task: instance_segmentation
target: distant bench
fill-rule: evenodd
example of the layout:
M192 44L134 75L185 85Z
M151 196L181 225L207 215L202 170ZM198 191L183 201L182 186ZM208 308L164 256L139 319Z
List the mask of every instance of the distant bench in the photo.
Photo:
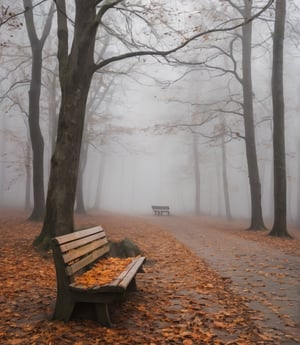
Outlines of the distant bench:
M170 213L169 206L152 206L153 211L155 215L163 215L163 213L166 213L168 216Z
M108 304L122 300L125 296L126 291L131 290L136 290L135 276L141 270L146 257L133 258L133 260L120 275L110 283L103 285L98 285L90 288L75 284L75 276L79 275L92 268L93 265L102 258L107 256L109 252L109 244L105 232L100 226L90 228L74 232L69 234L54 238L52 241L53 255L55 264L57 281L57 296L53 319L67 321L71 318L74 308L77 303L89 303L93 305L95 314L98 322L105 326L111 326L111 322L109 314Z

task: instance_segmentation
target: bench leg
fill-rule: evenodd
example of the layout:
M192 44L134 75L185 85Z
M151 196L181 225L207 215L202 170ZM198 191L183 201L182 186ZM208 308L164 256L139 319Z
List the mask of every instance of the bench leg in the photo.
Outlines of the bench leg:
M137 291L137 287L136 280L137 279L133 278L128 287L128 291Z
M73 300L68 296L64 295L58 295L56 301L54 312L52 318L53 320L68 321L69 321L73 312L75 304Z
M108 305L106 304L100 303L96 303L95 306L97 318L97 321L102 325L108 327L112 327L112 325L109 314Z

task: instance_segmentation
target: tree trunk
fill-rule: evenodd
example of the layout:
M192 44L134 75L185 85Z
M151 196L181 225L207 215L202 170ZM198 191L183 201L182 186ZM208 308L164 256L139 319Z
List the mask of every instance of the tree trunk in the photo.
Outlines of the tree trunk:
M6 133L7 128L6 121L6 117L7 116L3 115L1 117L1 127L3 132L1 133L0 131L0 157L4 157L6 153L6 148L7 140L4 135L4 133ZM0 178L0 192L3 197L4 195L6 179L6 169L5 165L1 162L0 163L0 167L1 171ZM0 198L0 206L5 206L5 202L3 199L5 198L1 197L3 198Z
M198 139L197 134L194 134L193 137L193 149L194 167L194 171L195 191L195 213L196 215L200 215L201 213L200 200L200 193L201 195L200 188L200 173L199 160L198 143Z
M222 152L222 172L223 186L224 196L225 206L226 218L231 221L232 217L230 204L229 191L228 185L227 168L227 159L225 143L225 132L222 136L221 140L222 140L221 144ZM224 123L223 125L223 129L225 129Z
M44 142L39 123L40 115L40 100L41 86L42 64L42 53L44 44L50 32L54 9L53 4L51 7L48 14L41 38L39 39L36 32L33 16L33 8L31 0L23 0L23 4L25 9L24 13L27 31L31 46L32 56L32 61L31 80L29 92L29 116L28 114L29 127L33 156L33 162L32 166L33 170L33 201L34 203L32 212L29 218L30 220L39 221L43 219L45 211L44 178Z
M46 214L42 231L40 236L34 244L41 245L41 249L45 249L49 246L49 242L52 237L61 235L73 232L74 225L73 221L73 217L80 152L84 115L87 96L88 85L91 79L86 75L82 75L76 84L76 78L70 77L75 81L64 87L63 91L62 104L59 116L59 121L56 146L51 162L51 170L48 189L46 208Z
M284 119L284 100L283 77L283 61L284 39L286 4L285 0L276 0L276 7L275 22L273 40L273 55L272 78L272 90L273 112L273 142L274 186L274 223L270 235L280 237L288 237L289 235L287 229L287 212L286 181L286 172L285 149L285 139L284 130L285 126Z
M80 159L78 175L77 183L76 202L76 213L81 214L86 214L86 210L84 201L83 182L83 176L87 160L88 145L87 144L83 144L82 146Z
M245 133L246 153L248 167L251 201L251 223L248 230L261 230L266 228L263 221L261 199L261 185L260 181L257 157L255 137L255 127L254 122L253 101L252 72L251 63L252 23L250 23L242 27L243 38L242 39L242 58L243 80L242 84L243 88L243 96L244 100L243 104ZM244 1L245 5L244 16L246 20L251 17L252 0L250 1Z
M31 183L32 179L31 172L31 167L30 160L31 162L30 152L31 154L30 146L29 137L28 140L26 144L25 166L26 177L25 194L25 211L28 212L31 208L30 200L31 190Z
M296 223L299 228L300 228L300 141L299 139L298 146L298 150L297 165L298 172L297 181L297 201L296 218Z
M83 173L82 168L80 165L79 172L77 182L76 201L76 207L75 212L78 214L86 214L86 210L84 201L83 182ZM81 163L80 164L81 166Z
M46 206L46 213L42 230L34 244L42 250L47 250L50 245L51 238L57 236L73 232L74 228L73 215L80 156L82 137L84 127L85 111L89 89L94 71L94 63L93 59L95 38L98 24L96 18L95 2L91 0L77 1L76 22L73 43L70 55L68 55L68 46L67 23L65 15L65 2L61 0L56 2L60 7L58 15L58 26L59 48L58 52L62 100L59 115L56 145L52 159Z
M44 142L39 123L40 113L39 104L40 100L41 84L42 58L42 50L40 46L36 46L31 48L33 53L32 60L32 71L30 88L29 93L29 114L28 118L33 157L33 209L29 219L35 221L39 221L43 219L45 210L44 179Z
M49 85L48 111L49 115L49 123L50 121L49 130L50 143L51 151L51 156L53 155L55 147L56 136L57 132L57 127L58 119L57 112L58 102L57 97L58 99L57 92L57 77L56 73L57 71L57 67L55 67L55 72L50 76Z

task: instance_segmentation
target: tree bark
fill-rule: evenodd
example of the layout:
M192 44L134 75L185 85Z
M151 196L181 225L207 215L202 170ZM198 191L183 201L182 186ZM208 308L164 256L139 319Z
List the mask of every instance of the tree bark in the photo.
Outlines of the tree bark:
M223 134L221 138L222 160L222 173L223 187L224 195L225 209L226 217L228 220L232 220L232 217L230 204L229 189L228 185L227 166L227 159L225 141L225 126L226 125L222 124L223 130Z
M39 221L43 219L45 210L44 178L44 142L39 123L40 113L39 105L41 88L42 53L40 46L32 47L32 71L30 88L29 93L29 126L33 157L33 209L29 219L35 221Z
M82 146L80 158L79 168L78 175L77 183L76 202L76 213L81 214L86 214L86 209L84 200L83 183L84 179L83 178L85 167L86 167L88 150L88 144L85 142Z
M256 148L254 119L253 102L252 71L251 64L252 46L251 48L252 40L252 22L242 27L242 59L243 81L242 79L243 95L244 100L243 103L244 118L245 134L246 154L248 167L251 201L251 222L248 230L261 230L265 229L262 212L261 197L261 187L258 164ZM245 1L244 18L246 19L251 17L252 1Z
M68 81L63 88L62 104L60 112L56 146L51 162L51 170L48 189L46 208L46 214L43 227L40 238L36 243L38 245L43 243L42 247L49 245L49 241L51 237L57 236L73 232L74 227L73 216L80 152L81 140L83 128L83 122L86 102L91 76L87 71L83 72L82 76L79 80L73 76L72 70L67 79L74 81L70 83Z
M201 212L201 204L200 197L201 193L200 188L200 171L199 160L198 143L198 139L197 134L193 134L193 149L194 167L194 171L195 191L195 214L200 216Z
M60 0L56 2L59 6L58 17L58 26L59 48L58 52L62 97L58 125L56 145L52 159L46 206L46 213L42 230L34 244L42 250L48 249L52 237L74 232L74 221L73 216L82 137L84 127L85 111L89 89L94 71L94 48L97 26L95 2L93 0L77 1L76 22L73 42L70 54L68 56L68 40L65 2Z
M7 129L6 120L6 116L2 116L1 119L1 127L3 132L1 133L0 142L0 153L1 157L5 155L6 151L6 147L7 141L4 135ZM4 194L6 179L6 169L4 165L0 162L1 173L0 176L0 191L3 197ZM0 200L0 206L5 206L4 198L2 197Z
M32 179L31 174L31 163L30 165L31 158L31 154L29 138L26 144L25 164L26 179L25 192L25 211L28 212L31 208L30 198L31 194L31 183Z
M51 156L53 155L55 147L55 143L56 139L57 131L58 118L57 113L58 102L57 89L58 84L57 81L57 67L55 67L55 71L50 75L48 83L49 83L48 91L49 90L48 106L49 122L50 122L49 129L50 144L51 150Z
M297 192L297 201L296 218L296 223L299 228L300 228L300 141L299 139L298 145L298 149L297 166L298 171L297 182L297 187L298 185Z
M276 0L276 8L273 41L273 55L272 78L272 91L273 113L273 154L274 176L274 223L270 235L280 237L289 237L287 229L287 208L286 185L286 171L285 148L285 137L284 130L285 126L284 119L284 99L283 76L283 62L284 40L286 6L286 0Z

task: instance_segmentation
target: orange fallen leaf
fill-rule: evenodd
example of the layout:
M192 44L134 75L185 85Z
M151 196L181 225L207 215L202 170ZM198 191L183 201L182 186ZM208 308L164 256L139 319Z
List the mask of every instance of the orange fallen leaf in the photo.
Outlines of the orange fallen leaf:
M103 285L108 284L122 272L133 259L131 258L122 258L110 257L101 260L90 270L79 276L75 277L75 284L80 285L86 287L92 287L98 285Z

